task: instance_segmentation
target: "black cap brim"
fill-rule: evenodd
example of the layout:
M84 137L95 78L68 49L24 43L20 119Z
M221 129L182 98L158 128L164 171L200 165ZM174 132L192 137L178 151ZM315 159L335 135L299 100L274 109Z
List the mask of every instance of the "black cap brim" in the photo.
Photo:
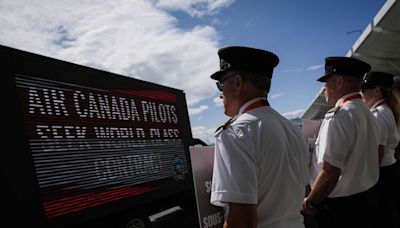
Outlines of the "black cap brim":
M220 79L224 74L224 73L228 71L229 70L224 69L226 70L221 70L214 73L210 76L212 80L213 79L219 81Z
M326 82L327 78L332 74L326 74L321 77L316 80L319 82Z

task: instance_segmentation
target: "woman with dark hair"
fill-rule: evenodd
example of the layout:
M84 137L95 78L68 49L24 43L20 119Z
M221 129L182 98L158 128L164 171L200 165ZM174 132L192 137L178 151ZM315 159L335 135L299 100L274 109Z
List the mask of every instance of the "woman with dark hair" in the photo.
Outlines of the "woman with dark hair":
M376 222L375 227L395 227L393 215L395 205L394 204L399 183L399 177L396 170L396 164L395 151L399 144L400 136L399 128L400 126L400 108L399 102L395 96L392 87L394 83L393 75L381 72L370 72L365 75L362 83L361 88L364 103L368 106L375 117L379 126L379 146L378 150L379 156L380 174L378 182L375 187L378 199L378 216Z

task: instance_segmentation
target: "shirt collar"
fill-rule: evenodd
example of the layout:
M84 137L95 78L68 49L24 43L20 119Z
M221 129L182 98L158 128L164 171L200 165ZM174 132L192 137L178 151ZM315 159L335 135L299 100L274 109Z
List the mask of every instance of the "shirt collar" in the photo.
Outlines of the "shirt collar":
M377 101L372 105L371 110L376 108L384 103L385 101L386 100L382 99Z
M350 93L345 95L339 99L336 103L335 107L340 107L340 105L345 99L355 95L359 94L359 92L352 92L354 93Z
M265 100L267 99L262 97L258 97L253 99L252 99L248 101L243 105L241 107L238 114L239 115L243 114L243 111L250 105L255 102L259 100Z

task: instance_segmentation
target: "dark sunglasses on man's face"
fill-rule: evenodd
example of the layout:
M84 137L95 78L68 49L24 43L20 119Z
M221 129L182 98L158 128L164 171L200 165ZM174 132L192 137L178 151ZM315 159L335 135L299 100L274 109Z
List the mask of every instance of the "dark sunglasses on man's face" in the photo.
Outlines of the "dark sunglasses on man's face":
M222 92L223 90L224 84L222 83L233 76L237 75L237 73L233 73L229 75L225 77L224 77L220 80L216 82L216 83L218 90Z
M216 82L216 83L218 90L222 92L223 90L223 83L219 81Z

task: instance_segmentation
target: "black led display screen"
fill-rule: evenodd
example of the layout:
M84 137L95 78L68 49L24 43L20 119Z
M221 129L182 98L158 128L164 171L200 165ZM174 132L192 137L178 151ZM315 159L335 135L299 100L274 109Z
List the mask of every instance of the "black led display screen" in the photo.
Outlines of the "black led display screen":
M14 76L19 106L22 113L24 130L31 155L39 193L45 217L51 219L120 200L159 191L163 187L156 182L162 180L179 183L191 178L190 169L187 153L187 143L183 132L189 130L186 106L178 105L183 93L178 90L159 89L155 86L132 86L122 83L96 83L96 77L91 76L92 83L78 83L73 80L57 80L57 76L47 75L43 77L22 71L22 73L14 72ZM104 75L98 79L104 80Z

